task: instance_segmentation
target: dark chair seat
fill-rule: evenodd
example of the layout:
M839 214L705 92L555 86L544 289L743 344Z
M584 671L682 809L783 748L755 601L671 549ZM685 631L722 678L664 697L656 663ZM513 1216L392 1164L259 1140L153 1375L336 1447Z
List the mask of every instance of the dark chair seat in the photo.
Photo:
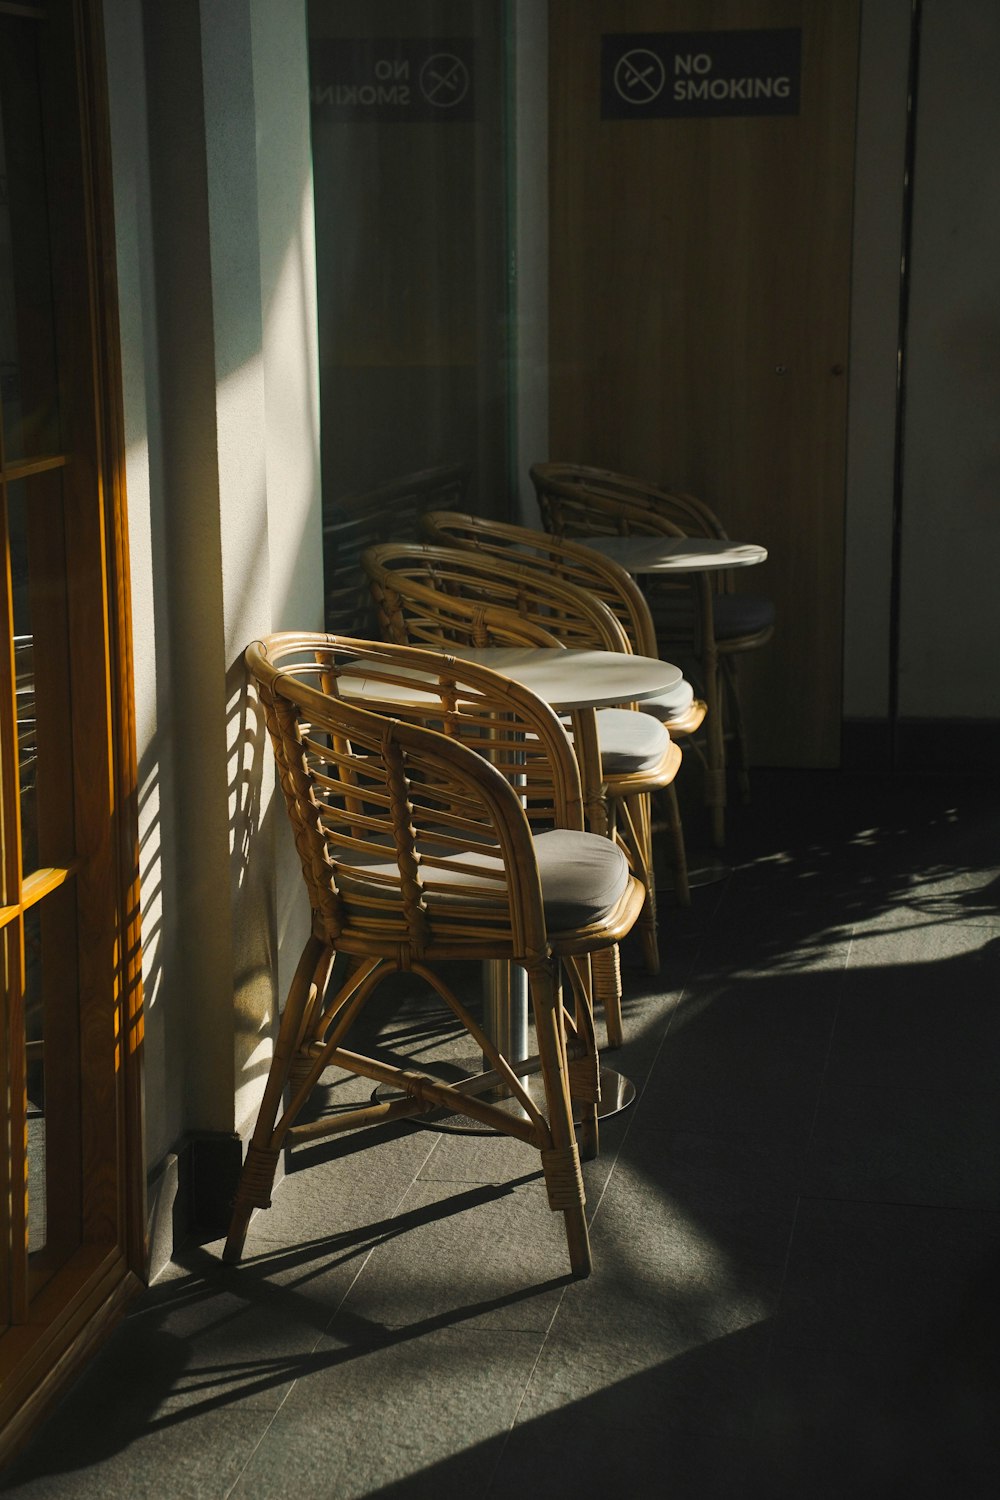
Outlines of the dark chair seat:
M773 629L775 621L775 608L772 600L765 596L753 594L719 594L714 595L711 600L713 627L716 646L723 647L727 642L756 637L761 633ZM672 632L686 638L692 633L696 602L675 590L658 592L655 585L650 590L649 601L652 615L662 647L668 648Z
M766 596L751 594L717 594L712 601L713 617L716 641L720 646L724 643L739 638L755 636L762 632L773 628L775 621L775 608L772 600Z

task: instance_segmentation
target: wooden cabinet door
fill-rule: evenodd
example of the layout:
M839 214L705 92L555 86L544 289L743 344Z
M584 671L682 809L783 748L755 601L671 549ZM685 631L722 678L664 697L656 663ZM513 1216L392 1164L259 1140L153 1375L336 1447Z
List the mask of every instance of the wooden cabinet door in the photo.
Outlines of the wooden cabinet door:
M738 581L744 590L766 592L776 601L778 627L771 643L741 663L752 757L759 764L829 766L839 763L849 294L859 5L854 0L550 0L551 459L582 461L641 475L701 495L722 515L731 537L765 544L769 562ZM738 113L742 89L726 83L735 70L725 59L755 44L754 32L799 33L799 95L797 113ZM641 61L643 48L654 57L618 80L626 96L630 86L671 93L685 80L705 80L730 113L673 113L635 106L624 118L602 115L602 38L629 38L605 44L604 82L607 93L610 46ZM745 33L720 42L717 60L712 33ZM768 37L755 38L767 59ZM668 60L660 76L656 54Z

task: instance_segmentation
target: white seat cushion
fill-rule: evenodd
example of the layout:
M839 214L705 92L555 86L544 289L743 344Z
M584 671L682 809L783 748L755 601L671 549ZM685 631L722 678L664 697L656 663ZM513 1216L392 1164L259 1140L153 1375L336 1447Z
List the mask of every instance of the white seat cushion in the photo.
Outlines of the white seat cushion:
M669 733L655 716L645 713L637 713L631 710L610 708L596 710L597 731L603 771L610 775L638 773L654 769L661 762L669 743Z
M639 706L642 712L651 715L662 723L668 724L671 720L681 718L689 712L694 700L694 690L691 684L686 678L682 678L677 684L652 698L643 700Z
M625 856L613 841L598 835L570 830L554 829L533 835L534 851L538 867L546 925L551 932L571 929L603 920L612 913L628 887L629 871ZM471 850L466 853L445 855L441 863L449 868L421 863L418 876L433 908L436 900L448 904L478 899L490 890L481 877L495 875L499 886L502 873L501 859L487 850ZM395 859L384 859L373 853L356 853L349 862L358 873L355 881L341 863L340 883L345 893L356 898L376 889L374 882L395 880L399 873ZM469 898L462 898L461 886L469 886ZM383 886L378 893L384 897L390 888ZM449 886L447 891L434 892L440 886ZM431 854L438 852L430 847L424 852Z

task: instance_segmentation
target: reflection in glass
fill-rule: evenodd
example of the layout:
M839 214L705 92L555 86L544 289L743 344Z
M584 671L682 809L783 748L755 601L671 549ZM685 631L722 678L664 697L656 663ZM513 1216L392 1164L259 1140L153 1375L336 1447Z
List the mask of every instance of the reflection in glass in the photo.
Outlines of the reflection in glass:
M65 579L66 567L61 474L53 471L8 486L8 522L15 657L22 866L26 876L40 866L68 864L73 854L72 802L73 786L69 728L68 637Z
M81 1141L78 1015L75 964L75 887L69 881L24 914L24 1007L27 1093L28 1241L36 1292L41 1281L61 1264L81 1241Z
M40 914L36 909L28 914L25 921L25 988L24 997L27 1098L28 1206L28 1236L29 1252L38 1252L45 1247L47 1222L46 1204L45 1139L44 1012L42 996Z
M504 7L481 0L310 0L309 13L325 520L334 524L362 497L404 484L428 470L459 469L468 477L461 503L484 514L506 514L510 443L507 178Z
M43 152L43 117L38 52L38 25L26 20L0 16L0 403L5 464L58 452L60 446L46 174Z

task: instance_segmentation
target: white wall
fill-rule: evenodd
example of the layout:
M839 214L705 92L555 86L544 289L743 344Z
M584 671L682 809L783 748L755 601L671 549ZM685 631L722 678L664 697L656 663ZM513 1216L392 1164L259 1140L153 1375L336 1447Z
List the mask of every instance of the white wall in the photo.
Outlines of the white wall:
M910 0L865 0L861 21L854 203L845 547L844 717L859 719L886 719L890 702L890 621L900 260L903 213Z
M1000 201L997 144L1000 139L1000 9L993 0L923 0L920 46L902 467L898 709L901 719L1000 718L1000 606L994 577L1000 552L1000 443L997 414L1000 407ZM863 8L856 185L848 471L844 712L847 718L884 719L890 709L889 650L896 363L910 0L865 0Z
M105 29L113 159L119 311L121 331L130 555L139 791L139 820L145 1026L146 1160L155 1161L169 1148L180 1122L178 1099L183 1097L184 1052L176 1026L169 1025L170 1002L165 992L176 944L176 898L173 882L172 836L173 766L167 743L170 737L170 666L165 605L167 589L161 485L157 467L162 448L160 435L156 316L153 273L149 164L146 150L146 104L142 10L135 0L105 0Z
M995 0L924 0L918 101L902 512L903 516L900 682L900 717L949 719L1000 717L1000 391L1000 9Z
M168 7L136 0L105 0L124 370L139 752L147 1034L147 1160L154 1165L188 1131L246 1131L260 1097L280 991L274 961L288 974L307 925L284 813L274 802L270 751L246 688L241 651L252 637L291 624L317 629L322 622L317 385L305 0L177 0Z

